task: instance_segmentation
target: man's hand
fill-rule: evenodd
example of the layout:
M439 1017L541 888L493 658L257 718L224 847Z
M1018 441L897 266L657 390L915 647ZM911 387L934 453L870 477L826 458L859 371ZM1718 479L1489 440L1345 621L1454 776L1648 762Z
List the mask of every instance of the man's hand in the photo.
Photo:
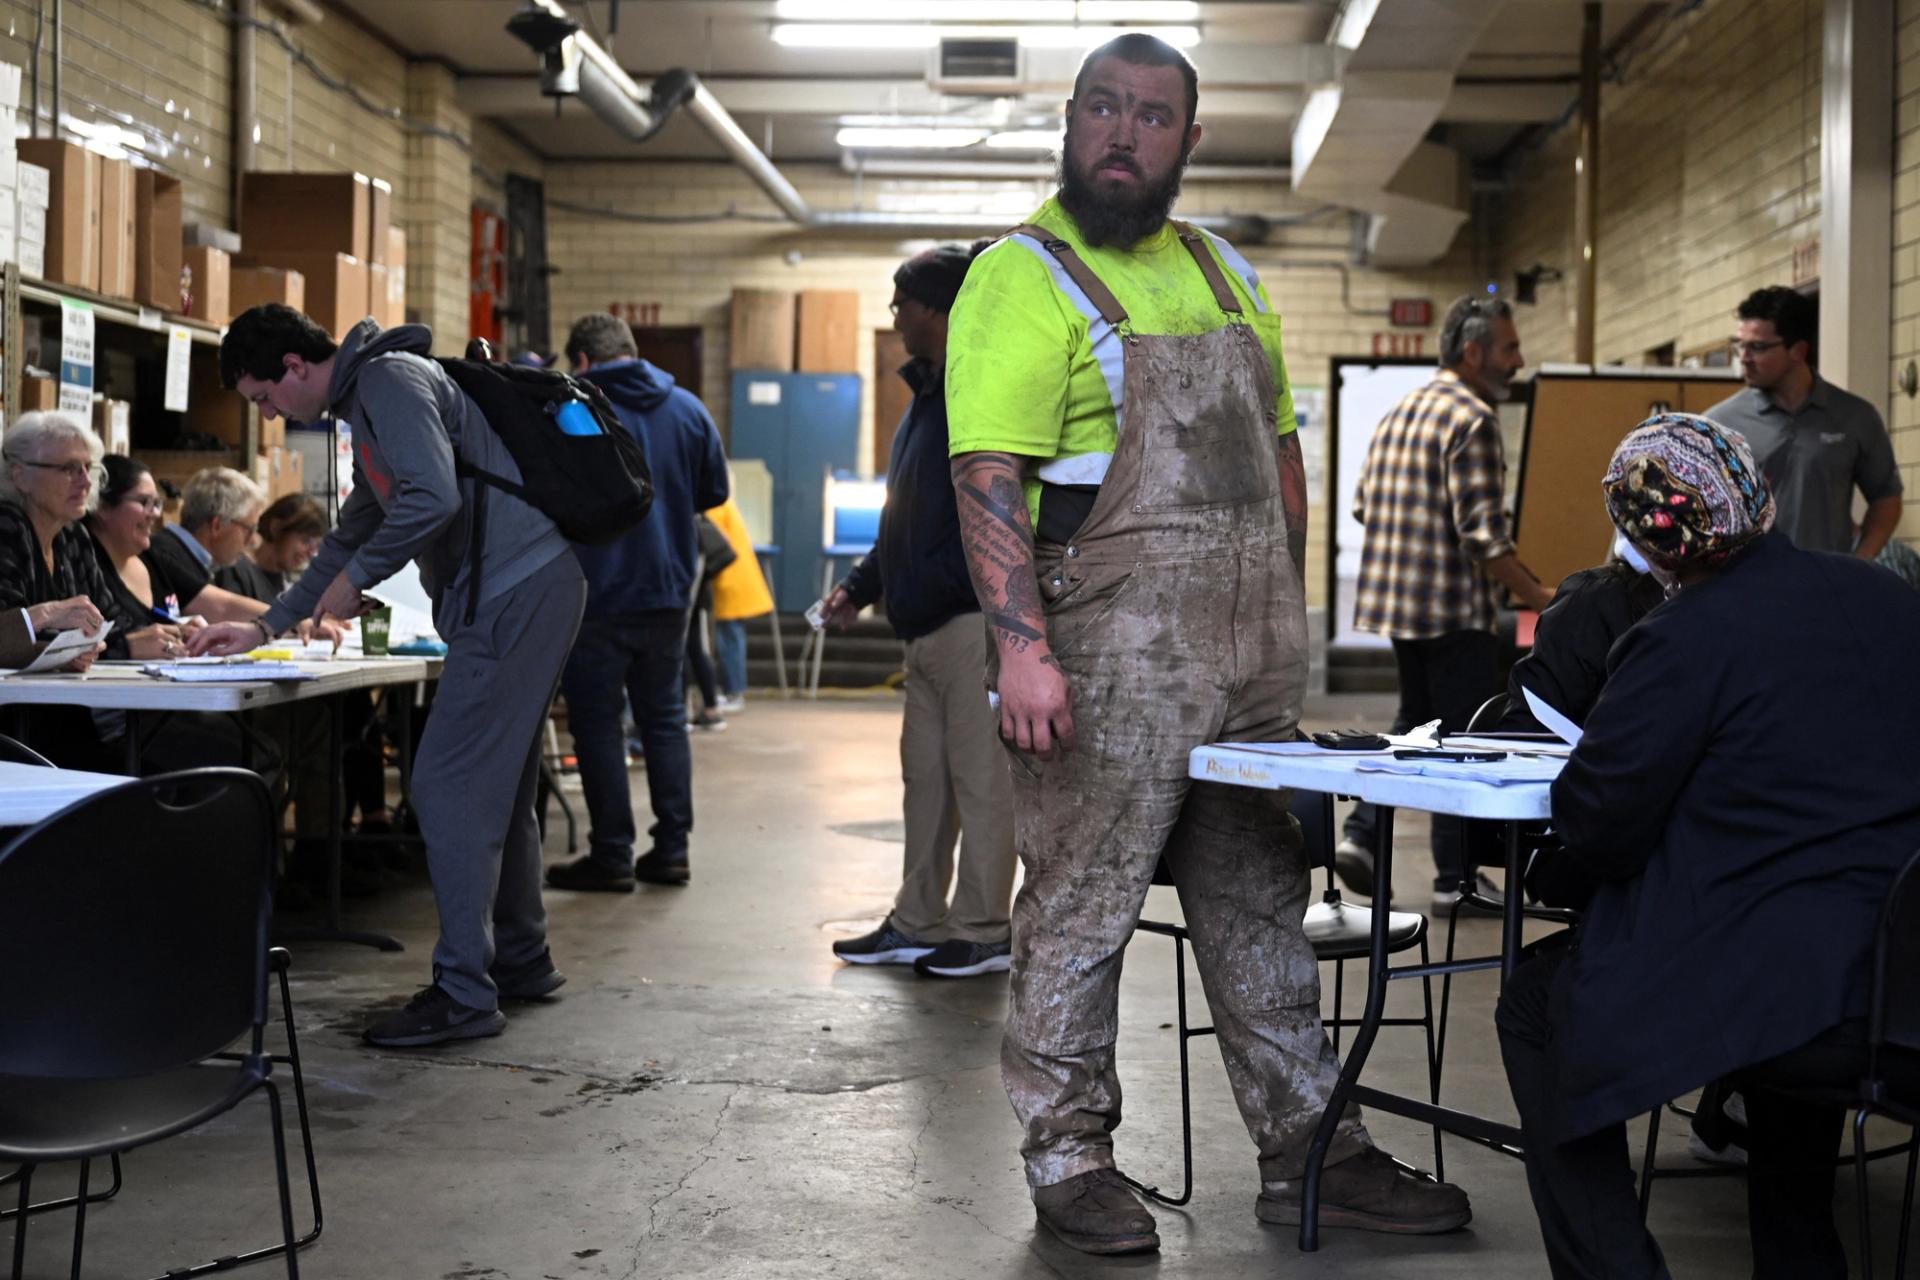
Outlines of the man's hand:
M824 598L822 615L824 623L837 629L843 629L853 622L858 612L858 607L854 605L848 593L843 585L835 585Z
M263 628L252 621L211 624L193 633L186 641L190 656L226 656L249 652L263 643Z
M359 617L369 608L361 592L348 578L343 569L327 587L314 606L311 616L314 621L321 622L330 618L345 621Z
M105 646L103 642L95 645L89 650L77 656L71 660L65 669L72 672L84 672L89 669L98 656L104 651Z
M1057 660L1043 647L1035 646L1018 653L1002 652L997 684L1001 736L1008 744L1045 759L1072 750L1074 731L1071 714L1069 683Z
M304 644L312 641L315 637L331 641L333 652L337 654L346 635L346 629L344 625L328 618L317 622L311 619L302 619L294 629L294 633Z
M90 634L99 628L103 620L101 612L86 595L77 595L66 599L41 603L28 609L29 619L36 631L53 630L61 631L75 629Z

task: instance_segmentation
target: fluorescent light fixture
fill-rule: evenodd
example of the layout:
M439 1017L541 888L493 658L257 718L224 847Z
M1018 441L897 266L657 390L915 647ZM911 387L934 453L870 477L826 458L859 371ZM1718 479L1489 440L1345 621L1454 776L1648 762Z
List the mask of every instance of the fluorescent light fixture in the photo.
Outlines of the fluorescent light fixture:
M1074 22L1074 0L776 0L774 16L779 21L881 23L945 22L954 23L1005 22Z
M1200 6L1197 0L1080 0L1075 17L1077 21L1126 24L1157 23L1193 23L1200 17Z
M1110 26L1020 27L1003 27L993 33L1000 36L1015 35L1022 47L1056 49L1090 49L1108 40L1131 31L1154 36L1177 48L1184 49L1197 45L1201 39L1200 29L1192 26Z
M1058 129L1046 130L1012 130L995 133L987 138L985 145L993 149L1041 151L1056 151L1062 146L1063 132Z
M1066 24L1081 23L1193 23L1200 17L1198 0L960 0L776 0L774 15L778 21L877 23L941 22L975 24L996 22Z
M943 128L872 128L854 127L840 129L836 135L836 145L851 149L949 149L974 146L986 138L986 131L981 129Z
M774 25L771 39L783 47L849 49L924 49L934 47L941 38L1001 39L1016 38L1023 47L1058 49L1087 49L1130 30L1152 35L1179 49L1191 48L1202 40L1197 26L1037 26L959 27L901 24L807 23Z
M772 40L783 47L850 49L926 49L936 46L940 33L936 28L925 26L904 26L840 24L778 24L772 28Z

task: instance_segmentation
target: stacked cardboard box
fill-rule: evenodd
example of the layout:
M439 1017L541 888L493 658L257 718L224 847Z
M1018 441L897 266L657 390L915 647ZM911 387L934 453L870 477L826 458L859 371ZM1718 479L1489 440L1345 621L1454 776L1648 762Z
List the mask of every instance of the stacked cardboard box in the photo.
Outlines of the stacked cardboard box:
M14 136L22 82L21 68L10 64L0 64L0 147L0 262L18 263L26 274L37 277L44 274L48 221L49 181L45 167L22 162Z
M247 252L239 260L242 267L293 270L304 276L306 313L337 338L369 314L385 321L391 288L390 251L391 185L360 173L248 172L242 176L239 230Z
M182 228L183 206L181 181L148 169L136 170L133 298L141 303L168 312L182 312L185 308L182 283L183 249Z
M46 213L44 266L40 275L47 280L89 290L98 290L101 280L102 157L74 143L45 138L20 140L16 143L19 158L48 171L49 196Z

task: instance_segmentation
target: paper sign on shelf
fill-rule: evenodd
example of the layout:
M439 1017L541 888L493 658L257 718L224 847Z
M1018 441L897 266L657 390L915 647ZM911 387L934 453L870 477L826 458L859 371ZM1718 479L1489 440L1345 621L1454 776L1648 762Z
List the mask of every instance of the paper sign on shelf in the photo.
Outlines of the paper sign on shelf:
M91 419L95 356L95 316L90 303L62 297L62 317L60 379L58 405L59 411L79 415L84 422Z
M168 328L168 346L163 406L166 411L183 412L189 408L189 379L191 352L191 335L185 327L174 325Z

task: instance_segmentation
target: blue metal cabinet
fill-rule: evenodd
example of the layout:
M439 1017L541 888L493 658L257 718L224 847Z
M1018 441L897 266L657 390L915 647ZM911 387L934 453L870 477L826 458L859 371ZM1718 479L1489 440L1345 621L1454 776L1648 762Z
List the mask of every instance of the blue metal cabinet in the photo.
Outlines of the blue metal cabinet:
M773 539L781 548L770 582L778 609L790 612L803 611L820 593L824 524L823 503L825 480L830 472L856 469L862 380L858 375L739 372L732 374L730 408L730 455L735 458L759 458L773 478Z

